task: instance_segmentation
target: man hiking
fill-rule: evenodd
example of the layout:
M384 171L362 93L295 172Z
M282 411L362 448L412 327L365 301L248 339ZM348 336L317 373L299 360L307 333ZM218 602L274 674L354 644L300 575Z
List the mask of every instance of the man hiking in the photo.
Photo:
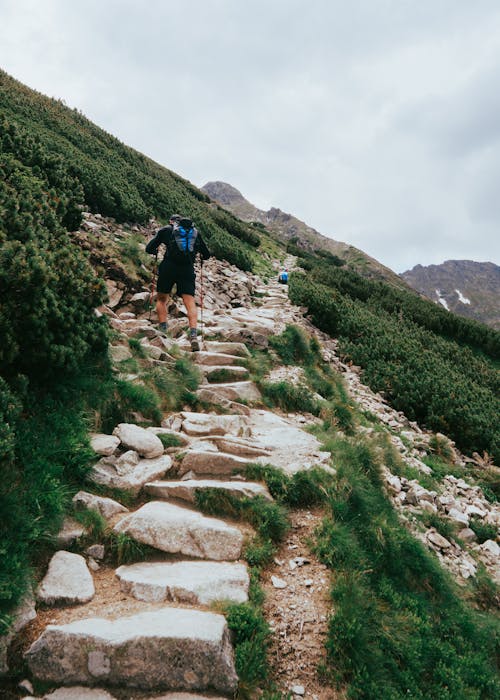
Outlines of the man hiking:
M166 246L166 252L159 267L157 287L157 300L156 307L159 323L159 329L164 332L168 331L167 316L167 301L174 285L177 287L177 294L181 296L186 309L189 325L189 337L192 350L199 351L199 344L197 338L197 310L195 300L195 276L194 263L198 252L204 261L210 257L210 252L191 219L175 214L170 217L169 225L159 229L154 238L146 245L146 252L150 254L156 254L161 243Z

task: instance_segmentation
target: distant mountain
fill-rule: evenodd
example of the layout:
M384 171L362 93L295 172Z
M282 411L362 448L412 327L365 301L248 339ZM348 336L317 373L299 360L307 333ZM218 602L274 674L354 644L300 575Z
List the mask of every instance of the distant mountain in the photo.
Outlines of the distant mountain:
M402 288L401 278L395 273L362 251L346 243L337 241L323 235L296 217L277 208L273 207L266 211L259 209L251 203L234 187L226 182L214 181L204 185L201 190L215 202L245 222L255 222L263 225L284 242L297 238L297 244L309 251L319 250L325 250L345 260L349 267L366 277L387 281Z
M500 329L500 267L490 262L476 262L468 260L447 260L443 264L426 266L417 265L412 269L403 273L401 277L413 288L447 309L459 315L478 320L496 329Z

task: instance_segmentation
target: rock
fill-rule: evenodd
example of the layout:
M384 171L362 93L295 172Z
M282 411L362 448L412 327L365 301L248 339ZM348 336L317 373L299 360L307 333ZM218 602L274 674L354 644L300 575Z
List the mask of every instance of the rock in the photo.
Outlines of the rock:
M204 386L196 392L200 401L210 404L219 405L230 413L248 416L250 415L250 410L247 406L225 398L215 391L211 390L218 385L211 385L210 388Z
M86 548L85 552L87 555L97 560L103 560L105 555L105 549L104 545L100 544L94 544Z
M107 304L111 309L116 308L120 303L123 296L123 291L114 281L109 279L105 279L106 286L109 300Z
M221 353L217 353L204 351L194 352L194 360L196 364L208 367L237 365L243 359L239 356Z
M451 543L436 531L431 530L426 533L426 539L440 549L444 549L444 550L448 549L452 547Z
M214 353L225 353L242 357L248 357L252 356L244 343L232 342L206 341L205 343L206 351Z
M172 481L161 481L151 482L145 485L145 492L157 499L167 499L174 498L186 501L192 503L196 503L196 497L197 493L210 489L216 489L235 497L240 498L244 497L251 498L258 496L265 498L267 500L273 500L266 487L261 484L248 482L206 480L188 479L190 480Z
M21 691L23 695L31 695L31 697L34 693L34 689L32 684L28 679L24 679L19 683L17 687Z
M73 498L72 501L75 507L82 509L85 508L99 512L106 519L110 518L118 513L128 512L128 509L116 501L107 497L103 497L83 491L79 491Z
M400 493L402 489L401 481L399 477L396 475L392 475L392 474L387 477L387 483L390 489L395 493Z
M470 517L478 517L482 519L486 518L487 512L487 511L474 505L467 505L466 508L466 514Z
M90 435L90 441L92 449L98 454L102 456L108 456L114 453L120 443L120 439L113 435L95 433Z
M53 692L43 696L43 700L115 700L115 696L113 696L108 692L102 689L94 688L86 688L82 686L72 686L74 687L60 688Z
M145 700L226 700L228 699L217 696L210 695L210 697L203 695L194 695L190 693L179 693L168 693L164 695L151 697L151 698Z
M233 401L239 401L258 402L262 400L261 393L252 381L242 381L240 382L235 382L211 384L209 389L221 397ZM197 394L201 399L201 394L203 391L203 387L197 390Z
M54 554L49 564L48 570L37 591L37 600L47 605L62 604L73 604L86 603L96 595L92 577L87 567L84 557L77 554L65 551L59 551Z
M151 602L169 601L208 605L215 601L227 600L236 603L247 602L248 596L249 576L245 565L235 563L199 561L170 563L158 562L143 562L118 568L115 573L120 580L121 590L140 600Z
M197 512L164 502L153 501L146 504L133 514L124 517L114 528L114 532L124 532L138 541L166 552L177 553L199 558L231 561L239 558L244 537L239 530L218 519L206 517Z
M90 476L91 480L96 483L126 491L136 496L146 483L163 477L172 467L172 460L169 455L163 455L155 459L141 459L131 470L124 473L120 473L120 467L108 462L105 457L93 467Z
M137 307L142 307L146 305L149 301L151 295L149 291L139 292L133 295L130 300L130 303Z
M247 368L235 365L229 366L220 366L216 367L210 366L200 365L199 368L209 383L217 383L238 382L249 379L249 372Z
M468 527L469 523L469 517L464 513L463 513L456 508L451 508L448 513L448 516L453 520Z
M213 435L224 435L229 434L237 436L247 433L247 423L244 417L237 415L219 415L189 412L181 412L182 424L182 430L189 435L199 437ZM175 416L171 417L175 422Z
M115 620L93 618L81 620L65 625L49 625L25 655L30 671L37 680L45 682L92 685L100 681L106 684L151 690L214 690L220 693L232 694L236 689L237 683L232 649L225 619L222 615L182 608L165 608Z
M164 450L163 446L158 437L149 431L134 424L121 423L114 429L113 434L119 438L125 447L135 451L144 458L151 459L158 457L163 454Z
M132 354L129 348L123 345L119 345L115 346L111 345L107 348L112 361L114 364L119 363L128 359L132 358Z
M500 547L495 541L491 540L487 540L477 547L480 551L484 553L493 559L498 559L500 556Z
M282 579L276 576L271 576L271 580L273 587L279 589L283 589L287 587L287 582Z
M72 544L84 534L85 530L81 524L72 518L66 517L64 519L62 528L55 537L55 543L58 548L63 548Z
M296 695L303 696L305 695L305 690L304 686L300 685L293 685L291 689L292 693Z
M473 530L469 528L463 528L458 534L458 538L461 540L466 543L471 543L477 541L477 536Z
M9 668L7 656L9 647L15 636L19 632L30 622L37 617L35 606L35 602L32 591L29 590L15 609L10 614L12 619L12 623L6 634L0 635L0 678L4 676L9 672Z
M179 474L181 475L188 471L192 471L197 474L214 475L230 475L237 470L244 471L246 467L250 462L247 458L241 458L234 455L215 451L189 450L185 455L179 469Z
M231 436L210 436L209 438L211 442L215 444L220 451L227 453L233 454L240 457L246 457L271 456L272 452L268 447L261 446L259 443L247 439L230 437Z

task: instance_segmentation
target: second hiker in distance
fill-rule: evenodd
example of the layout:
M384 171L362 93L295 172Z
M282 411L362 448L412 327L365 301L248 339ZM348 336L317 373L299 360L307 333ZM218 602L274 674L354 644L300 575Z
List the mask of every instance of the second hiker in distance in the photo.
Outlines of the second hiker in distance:
M158 230L155 236L146 246L146 253L157 254L159 246L165 244L166 252L159 267L157 287L157 299L156 308L158 316L160 330L167 332L168 328L167 317L167 301L175 283L177 289L177 294L181 296L186 309L189 325L189 337L193 351L199 351L199 345L197 335L197 310L195 300L195 284L196 276L194 268L195 259L197 254L201 255L202 260L206 260L210 257L210 253L199 232L190 218L175 214L170 217L169 225Z

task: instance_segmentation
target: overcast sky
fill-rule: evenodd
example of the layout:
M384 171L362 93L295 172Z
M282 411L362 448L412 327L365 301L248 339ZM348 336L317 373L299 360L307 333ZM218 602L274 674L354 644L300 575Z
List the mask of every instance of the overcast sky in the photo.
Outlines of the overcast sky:
M200 186L213 179L229 182L260 209L276 206L297 216L327 236L353 244L400 273L413 265L439 263L449 258L500 262L500 2L496 0L0 0L0 66L20 81L79 110L109 132Z

